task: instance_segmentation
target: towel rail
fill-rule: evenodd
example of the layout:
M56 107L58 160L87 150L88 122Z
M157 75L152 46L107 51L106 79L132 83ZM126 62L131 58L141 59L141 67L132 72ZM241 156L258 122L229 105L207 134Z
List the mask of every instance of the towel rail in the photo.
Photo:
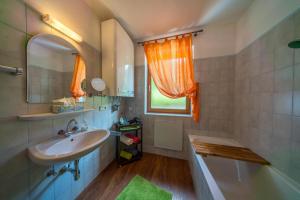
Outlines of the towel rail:
M10 67L6 66L0 65L0 71L7 72L11 73L15 75L22 75L23 73L23 69L21 68Z

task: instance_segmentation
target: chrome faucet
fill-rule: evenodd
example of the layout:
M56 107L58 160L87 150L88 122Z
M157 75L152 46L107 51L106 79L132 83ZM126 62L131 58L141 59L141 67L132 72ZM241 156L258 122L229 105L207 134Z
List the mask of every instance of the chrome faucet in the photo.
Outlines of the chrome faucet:
M68 137L72 134L77 132L79 128L78 126L78 122L74 119L71 119L68 123L66 129L67 130L59 130L58 135L66 137Z
M78 128L78 123L75 119L71 119L68 123L67 125L66 132L67 133L73 133L77 131L78 131L79 127Z

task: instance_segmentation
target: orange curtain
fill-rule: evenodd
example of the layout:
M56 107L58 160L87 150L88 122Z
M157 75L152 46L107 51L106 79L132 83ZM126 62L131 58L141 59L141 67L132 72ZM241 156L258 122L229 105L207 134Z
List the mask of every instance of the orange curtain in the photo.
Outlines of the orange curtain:
M164 95L170 98L174 98L187 97L191 99L192 107L192 113L194 121L199 121L199 113L198 89L199 85L195 82L194 77L194 72L192 54L192 37L193 36L189 35L184 37L163 41L165 42L160 43L156 41L147 43L144 46L144 48L148 64L149 71L153 80L157 87L160 92Z
M80 55L76 55L74 68L72 82L71 81L70 91L72 95L74 98L78 98L84 96L85 94L81 87L82 82L86 77L86 67L84 62L81 56Z

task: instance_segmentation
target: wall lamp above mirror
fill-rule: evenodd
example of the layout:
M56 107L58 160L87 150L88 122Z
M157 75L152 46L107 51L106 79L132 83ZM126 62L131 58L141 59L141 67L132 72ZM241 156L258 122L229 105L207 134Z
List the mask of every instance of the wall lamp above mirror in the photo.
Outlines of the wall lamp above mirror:
M47 24L71 38L77 42L81 42L83 41L81 36L75 32L73 31L62 23L48 14L46 14L42 16L42 20Z

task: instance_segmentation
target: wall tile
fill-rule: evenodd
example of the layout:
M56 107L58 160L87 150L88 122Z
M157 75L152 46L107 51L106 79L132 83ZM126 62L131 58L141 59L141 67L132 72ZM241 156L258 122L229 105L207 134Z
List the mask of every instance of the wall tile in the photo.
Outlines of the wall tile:
M295 91L293 97L293 114L296 116L300 116L300 91Z
M273 109L273 94L271 93L262 93L260 96L260 111L265 112L267 112L272 113Z
M261 72L271 72L274 68L274 55L273 51L266 51L268 52L264 52L261 56Z
M293 51L294 50L290 49L286 44L282 46L275 49L275 68L278 69L290 66L292 66L293 62Z
M3 154L0 154L1 155L0 172L0 178L1 176L0 184L5 184L5 182L10 181L11 178L16 176L19 174L26 173L29 168L29 161L27 155L27 149L25 147L18 149L16 148L14 152L5 151ZM8 155L9 158L7 159L6 160L4 154Z
M272 134L273 126L273 114L270 112L260 112L259 115L259 129L263 131L262 132L266 131L267 132L271 132Z
M276 70L275 72L274 85L275 92L284 92L291 91L293 88L293 67L288 67L280 70Z
M262 92L273 92L274 90L274 75L273 71L269 72L263 73L260 75L259 85L261 93Z
M273 114L273 133L275 137L284 139L289 140L291 136L292 126L292 116L288 115L279 115L275 114L274 116Z
M292 136L292 140L295 141L300 142L300 130L299 132L300 128L300 117L293 117L293 125Z
M53 130L53 121L51 120L44 120L40 121L30 121L29 124L29 143L32 144L47 140L48 139L55 136L56 134Z
M29 191L28 184L29 178L29 174L26 170L26 172L19 174L4 183L1 183L0 190L0 199L8 199L25 200L29 199Z
M0 12L0 22L8 24L16 29L21 30L19 31L25 32L26 30L26 24L25 22L26 18L25 7L23 2L18 0L3 0L1 1Z
M2 153L10 149L27 143L28 141L28 132L27 123L23 121L10 121L6 122L1 122L0 131L0 139L1 137L0 144L0 152Z
M0 44L1 42L0 50L0 54L4 55L11 58L18 59L25 63L25 50L26 34L22 32L20 32L4 24L0 23ZM26 67L24 66L15 66L18 67ZM0 64L4 65L7 63L2 63Z
M273 107L274 113L279 114L291 114L292 112L292 92L287 92L283 93L275 93L274 96L274 102Z
M294 69L295 70L294 75L294 89L296 90L300 90L300 65L296 65Z

